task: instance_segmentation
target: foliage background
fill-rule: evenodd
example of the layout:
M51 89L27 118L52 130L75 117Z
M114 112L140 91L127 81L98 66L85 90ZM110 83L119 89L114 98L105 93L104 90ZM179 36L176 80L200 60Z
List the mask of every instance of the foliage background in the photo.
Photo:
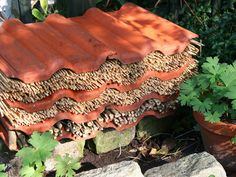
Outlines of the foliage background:
M57 3L50 9L54 9L54 12L61 14L67 17L78 16L83 14L88 8L93 7L97 7L105 11L111 11L118 10L123 4L127 2L131 2L136 4L144 8L177 24L198 34L199 34L201 40L204 45L200 54L198 57L200 63L204 62L206 57L213 56L211 57L217 56L220 58L220 62L232 63L236 57L236 9L236 0L57 0ZM22 0L25 1L30 1L28 0Z
M202 63L206 57L211 56L217 56L220 58L220 62L224 62L231 63L235 60L236 56L236 9L236 0L144 0L79 0L58 0L56 5L59 12L66 16L75 16L82 15L88 8L96 6L105 11L109 11L118 10L123 4L127 2L131 2L136 4L152 12L184 27L198 34L204 46L201 53L198 58Z

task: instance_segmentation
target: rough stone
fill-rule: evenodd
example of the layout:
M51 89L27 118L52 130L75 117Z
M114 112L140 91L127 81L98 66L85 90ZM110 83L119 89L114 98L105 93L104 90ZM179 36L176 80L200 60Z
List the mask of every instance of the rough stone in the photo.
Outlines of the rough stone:
M7 163L8 170L7 171L7 176L10 177L20 177L19 174L21 166L21 162L22 163L20 158L18 157L16 157L10 161L8 165Z
M203 153L195 153L180 159L178 161L162 165L162 166L157 167L147 170L144 175L146 177L208 177L212 175L212 176L217 177L226 177L226 173L224 169L220 163L215 159L215 157L206 152L201 152Z
M55 170L55 166L56 162L55 158L57 155L64 156L67 154L71 157L78 160L79 161L83 156L85 141L81 141L79 142L75 141L72 141L64 143L63 144L61 143L56 146L54 151L53 152L52 157L46 160L45 164L46 168L46 171L53 171Z
M154 117L150 116L148 116L141 120L137 126L137 138L140 139L147 138L151 136L154 136L161 133L165 133L170 131L171 127L170 125L172 125L171 121L173 121L173 117L167 117L162 119L158 119Z
M98 154L105 153L118 148L121 147L126 146L134 139L135 135L135 127L132 128L128 129L127 129L123 131L119 132L113 129L105 129L105 130L98 133L94 139L90 141L89 145L90 149Z
M122 161L122 162L114 164L109 165L105 167L92 170L85 172L80 173L75 176L78 177L144 177L139 166L136 162L132 161Z

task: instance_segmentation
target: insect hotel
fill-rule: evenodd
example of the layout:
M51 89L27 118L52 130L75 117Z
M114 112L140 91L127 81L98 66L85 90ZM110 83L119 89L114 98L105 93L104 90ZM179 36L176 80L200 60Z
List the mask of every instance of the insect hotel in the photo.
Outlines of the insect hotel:
M1 114L0 125L0 136L9 147L13 150L20 148L24 142L24 138L36 131L40 132L51 131L56 139L69 138L75 140L89 139L95 137L97 133L105 128L114 128L120 131L134 126L145 116L150 115L160 118L166 117L174 112L180 83L194 74L197 68L197 62L193 57L198 53L199 43L192 39L198 36L187 30L149 12L133 4L127 3L118 11L106 13L96 8L91 8L81 17L68 18L55 14L48 16L44 22L29 24L24 24L16 19L6 20L0 30L0 110Z

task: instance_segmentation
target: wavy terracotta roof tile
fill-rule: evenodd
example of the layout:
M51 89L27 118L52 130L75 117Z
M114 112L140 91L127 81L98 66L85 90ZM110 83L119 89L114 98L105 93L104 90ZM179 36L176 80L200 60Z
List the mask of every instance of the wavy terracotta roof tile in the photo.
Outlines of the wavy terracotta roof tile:
M37 110L45 109L52 106L55 102L64 97L68 97L80 102L97 98L100 95L107 89L115 89L121 92L127 92L136 89L140 88L144 83L155 79L159 87L156 87L156 92L163 95L170 95L177 91L178 91L179 85L186 79L192 76L196 71L196 63L192 63L187 67L183 67L179 70L164 73L161 72L149 71L144 74L133 83L128 83L128 85L121 85L117 83L110 81L105 83L105 79L101 78L99 82L104 81L98 88L94 89L86 89L88 85L90 85L89 79L84 80L85 84L78 83L78 81L72 82L71 75L65 82L61 82L60 77L56 77L59 78L47 84L42 84L38 86L39 89L36 87L32 87L32 92L25 92L27 89L27 87L21 86L13 86L20 91L16 91L12 89L10 93L2 91L0 94L2 98L8 102L14 107L21 107L25 109L24 107L30 107ZM96 80L91 79L91 85L97 87ZM127 80L127 74L125 74L124 79L121 77L115 79L119 79L119 82L123 80ZM159 79L160 75L170 79L168 80L163 80ZM134 78L134 74L129 75L128 72L128 76L133 79ZM67 88L60 88L60 85L65 85ZM173 76L173 79L170 78ZM106 74L102 74L103 76ZM84 89L80 89L84 87Z
M9 148L11 150L15 150L15 151L19 150L20 147L17 144L17 137L15 133L15 131L18 131L18 130L11 127L9 123L3 119L2 120L0 120L4 122L0 122L0 137ZM121 131L125 129L130 128L137 125L145 116L154 116L159 119L172 115L174 112L175 111L170 111L162 113L161 113L154 111L148 111L144 113L139 117L138 117L137 121L133 123L125 125L123 125L120 127L115 126L112 122L104 123L103 123L100 125L104 128L114 128L118 131ZM96 136L99 131L94 131L93 134L91 134L83 138L77 136L76 138L72 133L71 133L64 130L62 131L62 135L57 137L57 140L68 139L79 141L93 138ZM29 127L25 127L25 129L20 130L21 131L23 130L23 133L27 133L25 134L28 135L32 134L35 130L33 130ZM46 130L44 126L38 125L39 126L42 128L43 129L41 129L36 126L35 127L36 130L40 132L44 132L48 130L50 130L51 127L50 127ZM10 135L12 132L13 136Z
M31 24L26 25L15 19L9 20L4 23L0 30L0 70L4 72L8 77L19 79L27 83L46 80L59 69L66 68L70 69L77 73L92 71L97 70L106 59L113 58L119 59L122 63L127 64L133 63L142 60L144 56L155 50L158 50L167 55L178 53L183 51L190 42L191 39L197 37L197 35L155 15L133 4L125 4L119 11L112 13L107 13L95 8L89 9L83 16L70 19L68 19L56 14L50 15L44 22Z
M48 119L43 121L36 124L33 124L29 126L25 125L13 126L6 117L2 117L1 120L2 123L6 129L15 131L15 130L23 132L28 135L32 134L35 131L42 132L49 131L52 127L55 124L60 121L65 120L69 120L74 122L78 124L85 123L91 121L98 121L98 118L103 111L104 113L105 109L105 107L101 107L96 110L86 115L76 115L69 113L62 113L58 115L52 119ZM158 99L159 96L153 94L146 97L142 100L138 102L133 105L127 106L110 106L106 108L107 109L114 109L120 112L121 113L130 112L136 110L147 101L151 99ZM150 115L156 115L158 119L171 114L172 114L174 110L172 107L175 103L175 101L171 100L169 100L164 103L160 103L163 104L169 104L169 106L166 106L162 112L150 110L145 111L139 115L136 119L138 120L133 123L138 123L140 119L138 118L143 115L144 116L149 115L148 113L152 113ZM103 122L99 121L99 123L102 127L106 128L110 127L115 128L119 130L123 130L122 129L111 121L107 122ZM177 96L173 96L172 98L176 97Z

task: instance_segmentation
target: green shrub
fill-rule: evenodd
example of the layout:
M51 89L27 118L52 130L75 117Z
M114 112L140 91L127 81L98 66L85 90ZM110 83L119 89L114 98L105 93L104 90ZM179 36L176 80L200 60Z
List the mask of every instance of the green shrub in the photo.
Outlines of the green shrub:
M205 63L203 63L201 72L185 82L181 85L179 99L181 105L191 106L195 112L196 111L201 112L204 116L206 121L213 122L217 122L223 120L233 121L231 120L236 118L236 76L236 61L232 64L220 64L217 57L214 58L208 57Z

